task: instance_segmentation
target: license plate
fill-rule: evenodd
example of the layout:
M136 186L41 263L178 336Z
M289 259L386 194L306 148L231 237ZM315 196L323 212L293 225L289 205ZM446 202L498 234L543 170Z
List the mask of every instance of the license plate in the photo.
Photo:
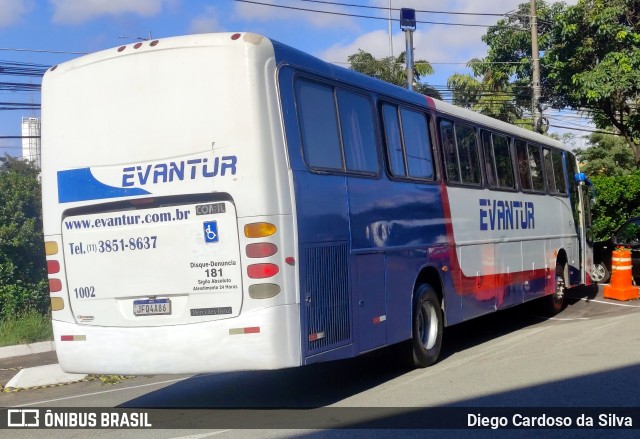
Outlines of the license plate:
M133 314L136 316L163 315L171 314L171 304L170 299L146 299L144 300L134 300L133 307Z

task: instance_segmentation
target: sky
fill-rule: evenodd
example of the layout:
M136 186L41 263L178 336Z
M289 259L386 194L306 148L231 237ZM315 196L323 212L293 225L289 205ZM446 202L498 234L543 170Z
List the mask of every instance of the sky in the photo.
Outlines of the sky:
M132 43L137 40L207 32L255 32L314 55L326 61L347 67L347 57L361 49L379 58L405 51L405 37L397 21L391 23L392 45L389 38L388 6L392 7L391 18L399 19L399 8L414 8L417 12L418 25L414 36L415 59L427 59L433 66L436 73L425 78L430 85L445 86L448 77L455 73L471 73L466 64L470 59L485 57L487 48L481 39L488 26L495 24L500 17L458 14L466 13L504 14L516 10L519 3L528 3L528 0L493 0L489 2L473 0L293 0L80 0L0 0L0 67L7 63L28 63L51 66L88 53ZM20 136L22 116L39 116L39 112L32 110L0 110L0 154L21 155L20 139L5 139L4 136ZM15 91L0 89L0 103L40 103L39 91ZM571 115L552 114L551 124L584 127L585 122ZM40 83L40 78L6 75L0 69L0 82ZM550 128L560 134L568 130ZM578 0L566 0L566 4L575 4ZM585 132L575 131L576 136L583 136ZM324 11L328 13L306 11L301 9Z

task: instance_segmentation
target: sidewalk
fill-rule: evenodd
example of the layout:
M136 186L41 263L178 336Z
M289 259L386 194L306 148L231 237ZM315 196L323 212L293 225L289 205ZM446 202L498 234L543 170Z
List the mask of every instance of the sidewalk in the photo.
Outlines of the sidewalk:
M24 345L0 347L0 386L7 391L74 382L84 379L87 375L65 373L59 366L53 342L42 342Z

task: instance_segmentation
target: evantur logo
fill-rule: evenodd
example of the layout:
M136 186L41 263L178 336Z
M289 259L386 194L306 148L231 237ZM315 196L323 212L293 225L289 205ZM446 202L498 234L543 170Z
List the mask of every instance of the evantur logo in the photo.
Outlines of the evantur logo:
M150 184L166 183L176 181L182 181L186 179L194 180L202 177L207 178L212 178L218 176L235 175L237 171L237 156L223 156L221 157L214 157L212 161L207 158L202 158L178 161L170 161L166 163L161 163L133 166L123 168L122 181L122 187L138 187Z
M479 199L480 211L480 230L504 230L535 229L535 214L533 202L484 199Z

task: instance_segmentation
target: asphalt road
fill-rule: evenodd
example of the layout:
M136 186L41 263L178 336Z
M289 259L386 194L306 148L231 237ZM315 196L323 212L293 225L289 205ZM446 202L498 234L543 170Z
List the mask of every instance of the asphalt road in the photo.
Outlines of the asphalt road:
M177 430L136 431L136 437L170 438L323 436L340 437L387 437L384 430L351 430L315 431L316 423L306 425L289 412L280 415L276 408L321 408L320 417L351 422L351 428L368 428L371 424L361 420L362 408L384 408L368 410L382 425L391 427L429 415L419 411L425 407L453 408L473 413L491 413L492 408L591 408L616 412L625 408L640 417L640 301L620 302L603 299L596 289L581 289L572 293L565 310L551 320L539 315L535 307L527 305L504 311L446 329L442 358L431 368L408 371L398 365L392 349L382 350L360 358L279 371L230 373L192 376L135 377L113 385L92 382L0 395L0 407L108 407L162 409L171 408L212 409L209 417L224 416L221 429L211 420L204 430L181 428ZM273 429L262 428L264 421L255 421L249 412L238 410L231 412L214 410L224 408L247 409L257 408L277 419ZM545 430L545 436L571 437L602 436L603 430ZM506 434L510 437L526 436L522 430L474 430L464 435ZM100 436L109 438L130 437L126 430L100 430ZM56 430L47 432L47 438L74 437L79 431ZM8 430L8 437L32 437L41 431ZM402 430L402 436L425 437L418 430ZM640 425L634 425L635 432L615 430L616 437L639 432ZM439 432L438 436L458 436L451 430ZM180 417L186 412L162 412Z

